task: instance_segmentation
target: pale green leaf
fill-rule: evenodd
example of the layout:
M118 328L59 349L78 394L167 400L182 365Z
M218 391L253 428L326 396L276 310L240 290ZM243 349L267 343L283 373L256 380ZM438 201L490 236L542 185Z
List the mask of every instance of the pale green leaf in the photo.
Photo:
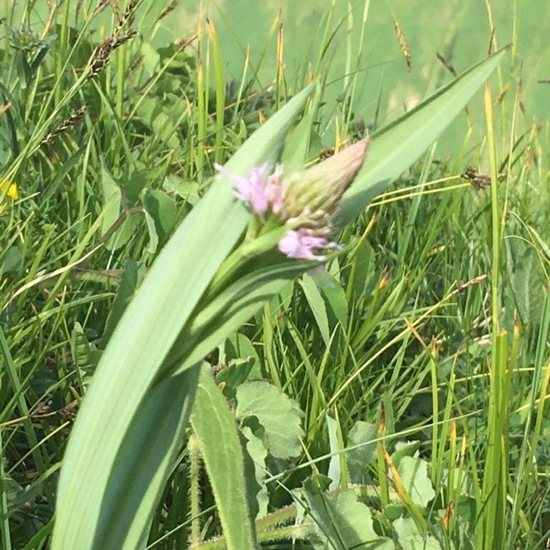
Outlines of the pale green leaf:
M330 453L331 455L328 470L328 476L331 480L329 490L335 490L339 488L347 488L349 483L349 475L344 449L341 427L337 421L327 414L325 415L329 437Z
M191 423L200 445L201 452L215 497L228 550L254 549L254 531L249 511L244 474L244 459L234 417L226 400L205 368L201 372L195 404L191 418Z
M376 442L378 435L378 429L376 425L362 421L358 421L349 432L347 446L350 449L346 452L350 483L361 484L365 483L365 475L369 466L376 460Z
M312 534L311 542L316 550L335 549L341 550L382 548L387 541L379 536L374 529L371 512L367 506L358 500L356 494L350 490L342 491L332 494L325 493L322 479L309 479L305 484L302 493L307 504L307 517L306 524L310 526Z
M439 543L436 538L428 534L424 535L420 533L413 519L400 517L392 523L398 535L399 542L403 550L442 550L442 547Z
M88 547L106 550L132 550L142 547L147 539L151 512L164 490L167 472L171 471L175 459L183 444L198 381L199 365L178 375L166 378L150 390L133 417L110 470L107 482L109 489L99 501L100 510L92 544ZM73 527L75 533L68 533L68 542L75 536L80 541L79 529L87 525L87 518L81 516ZM58 539L59 548L88 548L78 541L75 547L70 541L66 546ZM178 407L166 405L170 403L179 403ZM88 458L83 454L82 459Z
M177 229L157 258L140 288L119 322L102 357L78 415L70 437L60 477L52 549L57 550L68 548L90 548L96 532L103 530L102 501L118 498L118 512L122 514L127 506L132 509L124 493L132 490L111 477L111 472L135 417L143 407L147 408L153 389L162 379L160 372L170 348L175 342L217 270L242 235L250 216L244 205L234 199L231 182L221 178L216 180L205 196ZM263 162L275 160L287 131L302 109L310 89L306 89L278 112L249 139L227 165L230 171L244 173ZM171 411L180 411L186 400L194 395L194 387L183 388L176 399L165 400L163 406ZM143 501L142 513L137 520L142 531L149 525L156 504L152 498ZM110 536L119 541L128 530L128 523L118 522ZM166 481L173 465L167 461L159 463L158 476ZM153 450L162 458L167 450L157 447ZM152 420L163 413L160 408L152 416ZM138 457L144 449L133 449Z
M159 241L159 237L157 231L156 225L154 220L147 210L144 210L144 215L149 237L149 241L146 248L147 252L152 255L157 251Z
M296 403L289 398L277 387L262 381L254 381L243 384L237 388L237 403L236 414L241 421L249 417L255 417L264 429L264 443L272 456L279 458L288 458L300 456L301 448L300 441L303 435L303 431L301 427L301 418L303 414Z
M403 456L398 463L398 472L404 486L411 497L412 501L416 504L423 507L427 507L429 503L435 496L435 492L433 488L432 483L428 475L427 462L417 457Z

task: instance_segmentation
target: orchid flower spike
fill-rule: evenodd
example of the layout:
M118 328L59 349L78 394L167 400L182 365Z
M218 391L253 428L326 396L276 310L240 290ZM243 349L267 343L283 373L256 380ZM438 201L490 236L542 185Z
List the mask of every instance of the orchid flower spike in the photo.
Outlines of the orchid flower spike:
M339 247L329 240L341 198L353 181L364 163L369 147L369 139L364 139L345 149L341 152L309 169L293 173L283 178L284 166L277 165L274 172L269 175L267 164L252 169L247 176L232 174L220 165L214 165L221 175L233 181L235 196L247 204L252 213L265 222L275 220L281 225L288 225L288 230L278 242L278 249L289 258L324 261L327 257L318 251Z

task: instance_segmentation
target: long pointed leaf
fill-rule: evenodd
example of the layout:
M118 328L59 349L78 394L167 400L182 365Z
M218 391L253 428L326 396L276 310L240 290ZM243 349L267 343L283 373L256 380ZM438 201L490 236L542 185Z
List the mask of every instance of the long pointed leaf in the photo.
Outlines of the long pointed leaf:
M228 405L227 401L209 374L203 369L197 391L197 397L191 418L191 423L200 445L202 458L204 460L216 501L228 550L253 549L254 531L248 507L244 474L244 458L236 426L235 418Z
M501 60L506 51L501 51L476 65L428 98L404 115L372 136L369 153L363 167L350 188L343 196L340 215L340 223L342 228L367 207L371 200L380 193L395 179L417 160L447 127L466 105L476 91L489 76Z
M122 317L104 353L79 413L69 441L60 477L54 534L52 546L54 550L73 548L92 549L101 516L101 507L108 494L119 494L120 506L124 506L124 487L116 488L110 475L138 409L147 406L147 395L168 352L219 266L240 237L249 219L249 213L240 202L234 200L230 182L220 178L181 225L159 255L144 282ZM238 173L245 173L252 167L276 158L290 126L301 111L310 92L309 87L295 97L252 136L227 164L229 169ZM182 408L181 396L178 401L165 404L169 407ZM129 526L120 523L117 528L123 530ZM112 533L113 540L118 540L118 534ZM169 474L165 464L164 477Z

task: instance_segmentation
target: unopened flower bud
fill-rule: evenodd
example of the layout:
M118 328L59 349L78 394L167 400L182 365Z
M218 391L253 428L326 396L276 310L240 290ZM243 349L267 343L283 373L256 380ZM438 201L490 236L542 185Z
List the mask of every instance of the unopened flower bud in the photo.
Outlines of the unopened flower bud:
M305 224L315 229L322 229L327 219L333 218L336 213L341 197L351 184L364 163L369 147L369 139L365 139L348 147L339 153L307 170L290 175L285 182L286 190L282 210L288 218L298 218L303 219Z

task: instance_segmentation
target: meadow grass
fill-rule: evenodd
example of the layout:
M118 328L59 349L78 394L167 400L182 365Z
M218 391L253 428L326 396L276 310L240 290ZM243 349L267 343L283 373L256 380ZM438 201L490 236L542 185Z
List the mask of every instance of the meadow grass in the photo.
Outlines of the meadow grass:
M485 140L472 150L441 159L436 146L341 233L345 251L328 265L329 280L302 279L280 295L207 358L222 370L250 362L252 374L276 386L302 409L302 451L291 460L269 459L265 478L269 514L257 522L258 537L266 548L308 548L315 544L314 526L292 522L303 513L295 492L306 483L312 509L315 491L308 478L337 472L338 481L322 493L330 496L350 485L351 465L341 461L346 448L367 466L354 490L369 506L379 539L364 547L436 548L545 548L549 528L547 392L550 375L548 344L550 320L547 126L526 127L521 117L519 90L495 101L511 76L501 74L485 91ZM52 5L51 17L40 27L28 28L32 2L20 21L7 3L3 29L0 134L1 181L15 184L19 197L10 196L8 183L0 186L0 367L0 531L2 548L46 548L51 530L58 472L71 426L101 353L145 273L179 222L189 214L211 182L214 162L224 162L257 127L309 80L287 83L282 59L284 35L279 30L274 86L260 90L255 80L255 68L245 64L240 82L226 82L215 26L210 22L186 41L154 50L150 36L137 33L145 17L159 21L167 10L149 14L140 2L129 2L112 16L111 28L102 35L90 33L99 10L110 10L106 3ZM213 493L204 474L196 439L192 434L183 449L151 527L148 548L223 548ZM336 127L338 146L357 131L352 109L356 79L350 50L339 110L321 117L309 156L319 157L325 133ZM311 60L314 78L323 79L335 28L328 11L320 57ZM487 175L477 172L480 159L487 159ZM406 459L414 460L415 473L407 474ZM277 39L277 20L268 39Z

